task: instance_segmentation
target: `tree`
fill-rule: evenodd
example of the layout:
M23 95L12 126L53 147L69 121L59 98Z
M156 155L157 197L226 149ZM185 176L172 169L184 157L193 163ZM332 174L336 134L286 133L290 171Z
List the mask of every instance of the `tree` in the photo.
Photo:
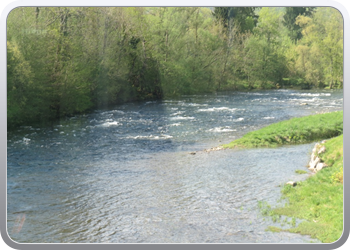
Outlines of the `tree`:
M24 120L27 115L24 111L27 104L28 99L27 92L32 81L33 75L29 63L25 60L16 43L7 41L7 45L8 49L7 58L7 98L8 104L7 115L9 124L20 124Z
M254 34L247 41L245 49L246 54L245 59L246 63L248 63L249 67L245 67L245 72L248 78L249 87L252 88L254 84L261 88L273 87L282 81L283 76L286 72L284 51L282 47L284 43L282 19L282 13L275 8L268 8L264 7L259 12L259 20L257 27L253 30Z
M299 15L310 16L311 16L315 9L315 7L287 7L284 9L286 9L285 13L283 17L283 24L286 26L289 31L289 35L292 40L296 42L296 41L301 39L302 35L301 30L302 30L300 26L296 24L296 19Z
M254 27L255 27L257 23L258 17L255 13L255 9L257 9L257 7L215 7L214 10L213 14L216 19L220 22L221 22L225 29L230 30L235 24L238 28L238 32L243 32L252 31Z
M300 16L297 18L296 22L302 29L303 38L298 43L296 49L297 56L296 65L298 70L305 78L306 82L314 86L319 87L329 86L329 88L342 87L343 79L343 22L341 14L335 9L321 7L317 9L312 17Z

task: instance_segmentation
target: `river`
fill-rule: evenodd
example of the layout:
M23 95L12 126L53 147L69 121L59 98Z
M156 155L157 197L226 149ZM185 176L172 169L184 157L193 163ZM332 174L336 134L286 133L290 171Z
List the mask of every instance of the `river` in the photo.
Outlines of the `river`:
M7 133L7 221L8 233L13 240L20 243L294 243L316 242L309 237L285 232L275 233L264 231L268 226L274 224L270 219L262 216L258 206L259 202L267 202L272 205L281 204L281 185L290 180L299 181L307 178L308 174L298 175L295 170L306 169L313 143L272 149L226 150L207 152L203 150L234 140L248 132L276 122L290 118L343 109L343 90L269 90L267 91L237 92L186 96L176 99L122 104L107 110L97 110L90 114L63 119L48 127L24 126Z

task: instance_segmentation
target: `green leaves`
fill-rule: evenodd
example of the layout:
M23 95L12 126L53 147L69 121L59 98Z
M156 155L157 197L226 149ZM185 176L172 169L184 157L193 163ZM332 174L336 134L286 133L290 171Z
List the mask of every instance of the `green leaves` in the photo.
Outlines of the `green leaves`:
M7 109L8 123L13 124L20 124L28 115L24 111L28 104L28 97L31 98L27 94L28 90L34 86L32 86L33 80L33 75L32 70L29 63L25 59L16 42L9 42L8 40L7 45L8 49L7 58L7 97L8 107Z
M168 97L179 95L212 92L219 90L232 90L260 88L265 89L289 86L340 88L343 84L343 69L342 63L343 47L342 18L337 10L330 8L317 8L311 16L311 9L288 8L284 15L284 8L220 7L214 9L199 7L65 7L23 7L14 9L9 15L7 24L8 54L8 78L9 116L22 121L34 121L39 118L45 120L87 111L92 108L104 106L130 100L141 100ZM289 38L287 21L288 11L293 11L290 20L296 20L304 35L296 44ZM305 13L297 18L294 13ZM263 143L278 143L268 141Z
M241 32L252 31L255 26L256 25L258 16L255 13L255 9L258 9L255 7L215 7L213 12L213 16L220 22L221 22L225 29L230 29L230 26L236 25L239 27L239 31Z
M309 17L301 15L296 18L296 24L300 26L302 31L303 36L294 49L298 56L296 60L296 69L306 82L314 86L319 87L337 88L342 87L343 81L342 77L343 75L343 46L343 28L342 24L343 22L341 14L336 9L320 7L315 10L313 16Z

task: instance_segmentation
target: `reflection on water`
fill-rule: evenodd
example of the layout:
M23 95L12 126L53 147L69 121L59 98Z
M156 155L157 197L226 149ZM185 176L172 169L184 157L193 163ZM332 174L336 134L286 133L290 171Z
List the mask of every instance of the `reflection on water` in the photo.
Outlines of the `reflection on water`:
M52 127L23 127L8 133L8 233L16 242L110 242L114 243L165 242L193 243L218 242L227 243L310 242L310 237L294 234L265 232L266 227L274 223L260 215L257 201L266 201L272 204L280 203L280 185L290 180L299 181L308 175L296 175L295 170L306 167L313 144L285 147L274 149L226 150L207 153L203 150L235 139L250 131L281 120L322 112L342 109L342 91L308 91L274 90L270 91L223 93L216 95L185 96L179 99L119 105L110 110L98 110L91 114L63 120ZM188 154L197 151L195 155Z

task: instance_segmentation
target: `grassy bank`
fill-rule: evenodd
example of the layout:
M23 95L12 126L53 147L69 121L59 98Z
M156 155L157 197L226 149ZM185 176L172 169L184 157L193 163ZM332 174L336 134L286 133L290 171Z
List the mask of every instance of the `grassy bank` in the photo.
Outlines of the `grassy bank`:
M341 237L343 229L343 118L343 111L335 112L291 119L270 125L259 130L248 133L241 138L223 146L229 148L274 147L289 144L294 144L307 143L318 140L329 139L324 145L326 150L318 156L328 167L321 170L303 182L299 182L296 186L285 185L282 190L282 198L287 200L285 207L272 208L268 205L262 207L262 214L271 216L274 221L283 215L291 218L292 229L284 229L271 226L268 230L275 232L286 231L308 235L321 241L327 243L335 242ZM296 225L296 218L303 219L300 224ZM300 169L297 173L304 173Z
M338 240L342 234L343 228L343 139L343 135L329 140L325 143L326 152L319 156L329 167L323 169L303 182L298 183L298 185L294 187L287 185L282 189L283 197L289 201L284 207L272 209L273 215L285 215L289 217L304 219L298 226L286 231L296 233L305 234L318 239L323 242L328 243L334 242Z
M274 147L289 144L296 144L307 143L315 141L334 137L342 134L343 128L343 111L329 113L319 114L305 117L295 118L270 125L259 130L248 133L241 138L234 141L228 144L223 145L224 148L234 148L239 147L243 148L262 147Z

